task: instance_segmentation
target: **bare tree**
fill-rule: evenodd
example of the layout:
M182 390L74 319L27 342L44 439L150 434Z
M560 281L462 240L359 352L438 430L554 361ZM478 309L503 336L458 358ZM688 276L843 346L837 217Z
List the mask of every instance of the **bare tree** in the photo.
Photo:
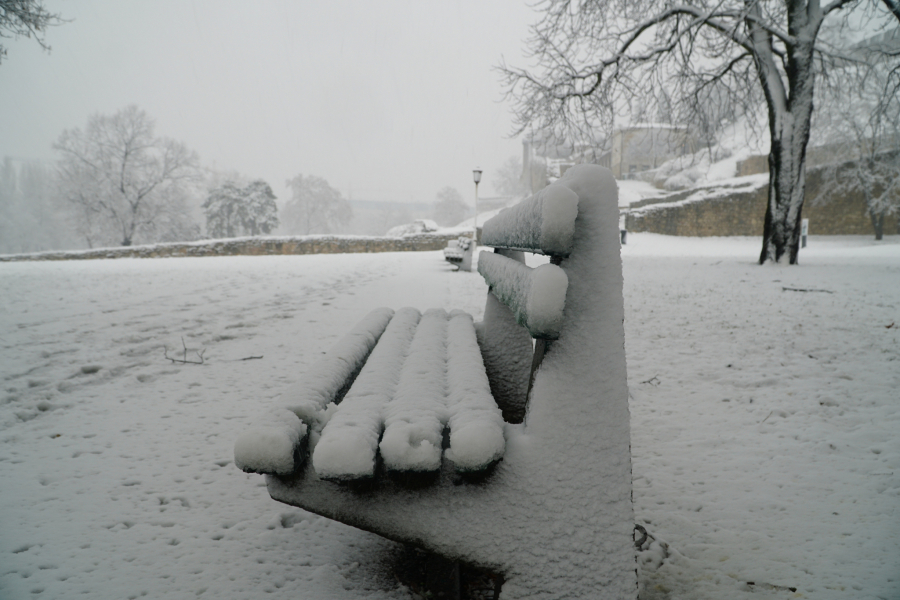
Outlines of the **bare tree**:
M436 194L437 200L434 206L433 216L435 221L442 226L453 226L458 224L465 219L469 211L469 206L465 203L461 194L457 189L449 186L445 186Z
M50 47L45 43L43 34L48 27L60 24L62 20L58 14L47 11L41 0L0 0L0 38L33 37L42 48L49 51ZM7 52L6 48L0 43L0 63Z
M492 179L492 184L495 191L499 194L505 196L521 196L529 193L531 187L528 176L524 172L521 158L517 156L513 155L506 160L496 171L495 175Z
M348 225L352 218L352 207L339 191L331 187L325 179L310 175L305 177L301 174L286 182L292 191L292 197L283 210L282 224L288 233L310 234L335 232Z
M89 118L85 131L77 128L64 131L53 147L62 154L58 169L58 181L61 194L74 206L79 217L79 228L91 247L96 243L113 243L117 237L123 247L131 245L137 238L144 242L168 241L183 231L192 231L186 200L189 188L198 178L198 156L176 140L154 137L154 121L142 110L132 105L111 115L95 115Z
M865 66L858 58L846 57L841 48L817 38L824 22L843 16L844 40L852 36L849 10L861 5L860 0L830 0L823 6L819 0L692 0L682 3L647 0L546 0L546 14L534 28L530 46L537 63L533 71L501 66L509 94L514 100L519 133L534 125L562 137L588 138L594 128L611 130L617 116L661 113L679 123L692 125L700 134L718 126L720 117L751 111L763 100L767 109L770 180L760 263L788 258L791 264L797 263L805 182L806 149L809 138L816 76L840 62L856 67ZM889 19L887 12L878 5L866 5L868 21Z
M818 202L854 194L863 197L872 224L876 240L883 239L885 216L900 212L900 99L893 88L898 84L891 79L896 68L883 59L876 67L860 75L856 70L832 72L819 95L822 104L813 121L813 137L826 155L826 165L822 170L822 183L814 200ZM886 39L874 43L886 43L895 48L900 48L900 30L896 30ZM870 48L863 45L856 48L857 52L871 52Z

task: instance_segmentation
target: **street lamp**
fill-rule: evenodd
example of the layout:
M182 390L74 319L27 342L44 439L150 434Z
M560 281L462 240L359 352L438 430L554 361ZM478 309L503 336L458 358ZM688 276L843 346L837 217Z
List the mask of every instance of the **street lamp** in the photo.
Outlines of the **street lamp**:
M473 177L475 185L475 221L473 241L477 247L478 237L477 223L478 217L478 185L481 180L482 170L477 168L473 170Z

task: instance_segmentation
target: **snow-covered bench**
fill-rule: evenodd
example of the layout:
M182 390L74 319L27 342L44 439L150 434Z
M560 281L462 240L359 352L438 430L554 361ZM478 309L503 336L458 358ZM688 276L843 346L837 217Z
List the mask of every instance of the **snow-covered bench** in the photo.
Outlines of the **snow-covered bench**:
M268 490L273 499L442 555L503 574L502 598L634 598L636 593L629 425L624 348L622 284L616 183L608 170L591 164L571 167L558 182L485 223L482 244L496 248L479 256L479 271L490 285L483 323L474 326L469 315L459 312L378 309L371 313L312 368L306 378L284 400L285 407L240 437L235 446L236 464L245 471L266 473ZM531 269L524 264L523 250L551 256L550 263Z
M443 250L444 257L446 261L456 266L457 270L470 271L474 247L472 238L465 236L461 236L456 240L450 240L447 245Z

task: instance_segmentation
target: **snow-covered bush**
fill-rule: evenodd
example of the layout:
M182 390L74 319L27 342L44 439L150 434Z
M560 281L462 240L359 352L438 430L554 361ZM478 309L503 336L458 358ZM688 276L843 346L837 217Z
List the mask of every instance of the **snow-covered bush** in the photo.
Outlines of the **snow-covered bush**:
M435 221L428 219L418 219L413 222L395 226L388 230L386 234L387 237L401 237L409 235L416 235L422 233L434 232L438 230L438 226Z
M206 215L208 236L215 238L222 238L252 235L268 234L278 226L277 207L272 189L265 181L257 179L244 186L229 181L209 191L209 195L203 205Z

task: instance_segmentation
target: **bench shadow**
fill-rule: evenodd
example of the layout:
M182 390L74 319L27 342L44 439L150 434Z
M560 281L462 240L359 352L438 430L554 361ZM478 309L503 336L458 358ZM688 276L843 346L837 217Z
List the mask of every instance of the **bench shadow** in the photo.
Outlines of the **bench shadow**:
M393 556L388 566L397 580L419 597L449 600L499 600L504 577L500 574L456 561L452 561L408 544L402 544L400 551Z

